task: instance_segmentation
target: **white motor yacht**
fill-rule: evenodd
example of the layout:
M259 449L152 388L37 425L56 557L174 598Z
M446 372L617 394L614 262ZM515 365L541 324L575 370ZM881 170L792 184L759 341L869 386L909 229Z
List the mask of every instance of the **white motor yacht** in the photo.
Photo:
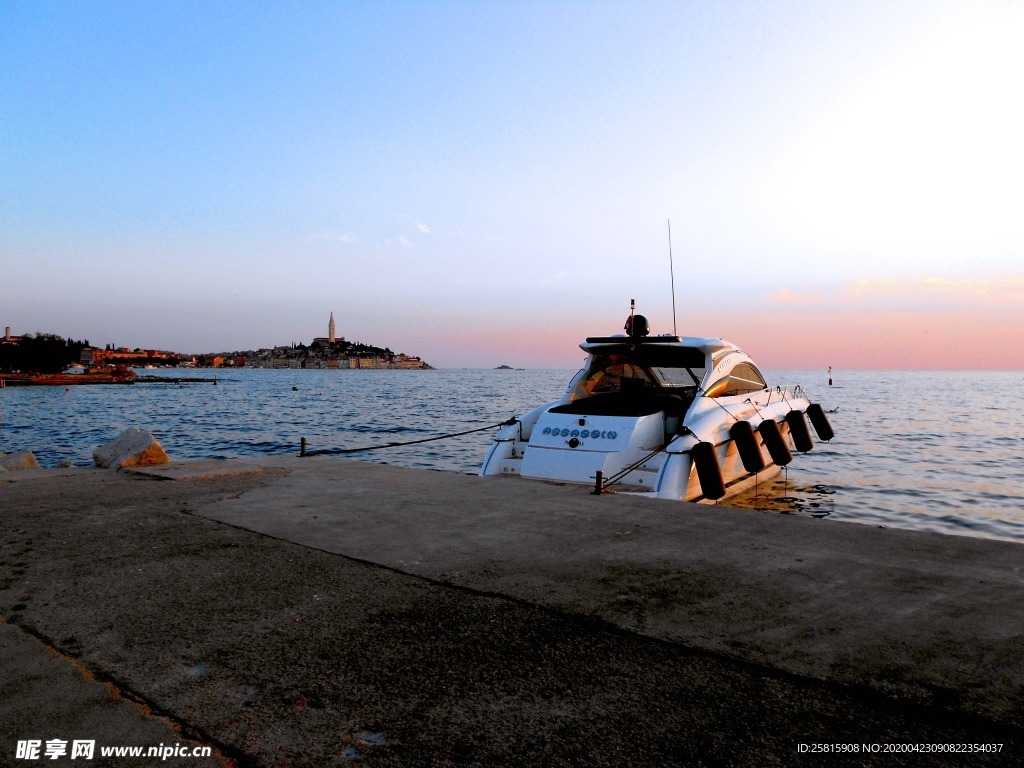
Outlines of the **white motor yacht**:
M619 490L687 501L716 501L736 494L776 475L799 452L810 451L814 443L808 424L809 419L819 439L827 441L835 435L821 406L809 402L799 386L771 388L748 355L724 339L649 335L649 323L643 315L629 315L624 334L588 338L579 346L589 354L586 366L572 379L563 398L530 410L498 432L481 469L481 475L510 475L537 480L594 485L597 493L615 485Z

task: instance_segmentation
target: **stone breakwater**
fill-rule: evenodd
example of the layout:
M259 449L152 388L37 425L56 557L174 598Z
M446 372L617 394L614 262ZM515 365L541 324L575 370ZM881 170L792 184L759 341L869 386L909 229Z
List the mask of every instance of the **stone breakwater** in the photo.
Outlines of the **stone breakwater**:
M264 462L177 462L112 472L81 468L10 473L0 485L0 507L8 535L0 555L0 642L7 660L0 671L0 754L12 756L18 739L70 737L210 745L215 754L203 764L324 766L358 758L371 765L865 765L865 754L810 751L809 745L916 746L919 750L887 753L884 765L1021 765L1024 754L1024 578L1017 544L608 495L595 498L582 489L405 469L323 458ZM978 747L969 755L952 751L958 744Z

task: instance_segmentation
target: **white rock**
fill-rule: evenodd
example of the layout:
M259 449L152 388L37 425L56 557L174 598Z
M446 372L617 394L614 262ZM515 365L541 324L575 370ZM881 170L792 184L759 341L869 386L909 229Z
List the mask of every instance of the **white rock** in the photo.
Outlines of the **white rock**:
M151 466L169 463L169 458L165 451L150 433L133 427L121 433L115 440L100 446L93 451L94 463L99 467L116 469L135 466Z
M0 468L10 471L39 469L40 466L31 451L21 451L13 453L0 455Z

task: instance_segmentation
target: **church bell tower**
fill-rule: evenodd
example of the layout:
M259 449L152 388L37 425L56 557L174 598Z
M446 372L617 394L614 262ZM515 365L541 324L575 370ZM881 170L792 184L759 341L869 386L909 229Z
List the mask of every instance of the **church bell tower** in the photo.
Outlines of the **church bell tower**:
M329 322L328 334L329 342L332 344L334 344L336 340L335 327L335 321L333 317L333 312L331 312Z

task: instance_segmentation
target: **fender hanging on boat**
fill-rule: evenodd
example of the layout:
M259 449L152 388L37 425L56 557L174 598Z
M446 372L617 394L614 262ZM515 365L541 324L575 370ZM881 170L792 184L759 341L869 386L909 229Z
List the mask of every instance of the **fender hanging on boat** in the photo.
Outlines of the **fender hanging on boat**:
M757 473L767 467L753 427L748 421L737 421L730 429L730 435L736 446L745 470L751 473Z
M703 497L715 500L722 498L725 494L725 486L720 466L715 451L714 444L707 442L699 442L691 450L691 457L696 468L702 491Z
M768 450L774 464L781 467L786 465L792 461L793 456L775 420L767 419L760 424L757 431L761 436L765 446Z
M789 426L794 445L799 452L804 453L810 451L813 447L813 443L807 423L803 413L798 410L791 410L785 417L786 421Z
M811 403L806 410L806 414L814 428L820 440L827 442L836 435L821 405L816 403Z

